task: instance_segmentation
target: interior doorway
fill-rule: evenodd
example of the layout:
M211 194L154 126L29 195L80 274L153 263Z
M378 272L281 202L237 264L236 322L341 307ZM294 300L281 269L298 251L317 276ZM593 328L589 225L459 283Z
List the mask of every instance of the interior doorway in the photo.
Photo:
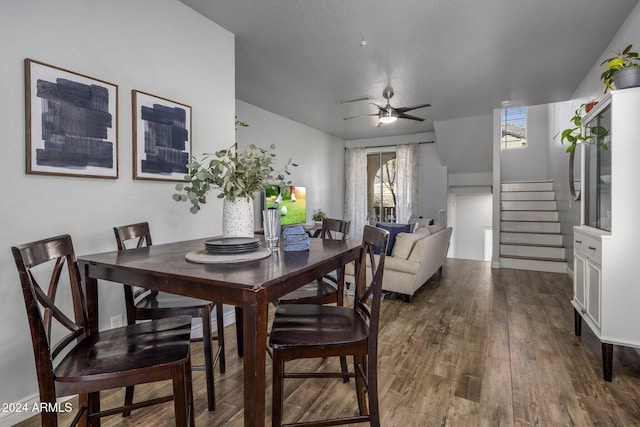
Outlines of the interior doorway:
M450 193L448 199L447 224L453 228L448 257L473 260L485 261L486 231L492 228L492 193L463 193L459 194Z

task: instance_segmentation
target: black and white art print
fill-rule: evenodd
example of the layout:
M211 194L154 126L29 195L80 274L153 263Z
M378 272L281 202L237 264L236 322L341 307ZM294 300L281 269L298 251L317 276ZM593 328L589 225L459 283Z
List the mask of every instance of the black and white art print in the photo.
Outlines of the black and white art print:
M114 179L118 177L117 144L117 85L29 59L25 59L27 173L106 178Z
M132 94L133 118L133 149L134 167L133 171L134 179L143 179L173 181L184 181L184 176L188 174L187 166L191 153L191 107L187 105L139 91L133 89Z

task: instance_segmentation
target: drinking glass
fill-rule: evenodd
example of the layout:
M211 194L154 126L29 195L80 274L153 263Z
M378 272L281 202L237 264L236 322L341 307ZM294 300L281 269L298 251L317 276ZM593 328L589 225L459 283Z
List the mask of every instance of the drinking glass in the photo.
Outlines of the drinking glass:
M267 209L262 211L263 217L264 235L267 249L274 251L278 249L281 225L280 218L280 211L277 209Z

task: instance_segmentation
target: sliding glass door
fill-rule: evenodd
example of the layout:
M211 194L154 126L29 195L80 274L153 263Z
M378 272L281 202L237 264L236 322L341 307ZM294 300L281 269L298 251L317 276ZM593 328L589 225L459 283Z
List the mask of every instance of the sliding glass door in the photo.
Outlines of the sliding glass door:
M396 156L395 152L371 153L367 155L367 210L370 219L382 222L396 222L396 185L397 179Z

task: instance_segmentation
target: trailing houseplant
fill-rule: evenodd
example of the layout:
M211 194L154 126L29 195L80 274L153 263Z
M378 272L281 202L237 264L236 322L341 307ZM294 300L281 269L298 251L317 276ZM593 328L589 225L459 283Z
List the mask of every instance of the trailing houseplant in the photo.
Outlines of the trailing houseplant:
M623 51L614 51L614 56L603 61L600 65L606 67L601 75L601 79L605 86L605 92L614 88L621 89L631 87L636 87L640 84L640 80L636 80L640 77L640 61L638 53L631 50L633 44L629 44ZM623 79L619 79L622 75Z
M602 126L596 125L585 128L582 123L582 118L586 111L587 106L591 103L583 103L575 110L574 115L570 120L574 126L564 130L561 135L561 141L562 145L566 141L570 144L567 148L565 152L570 153L574 151L579 143L595 143L595 140L603 141L608 134L608 130ZM607 150L609 145L601 141L600 145L602 149Z

